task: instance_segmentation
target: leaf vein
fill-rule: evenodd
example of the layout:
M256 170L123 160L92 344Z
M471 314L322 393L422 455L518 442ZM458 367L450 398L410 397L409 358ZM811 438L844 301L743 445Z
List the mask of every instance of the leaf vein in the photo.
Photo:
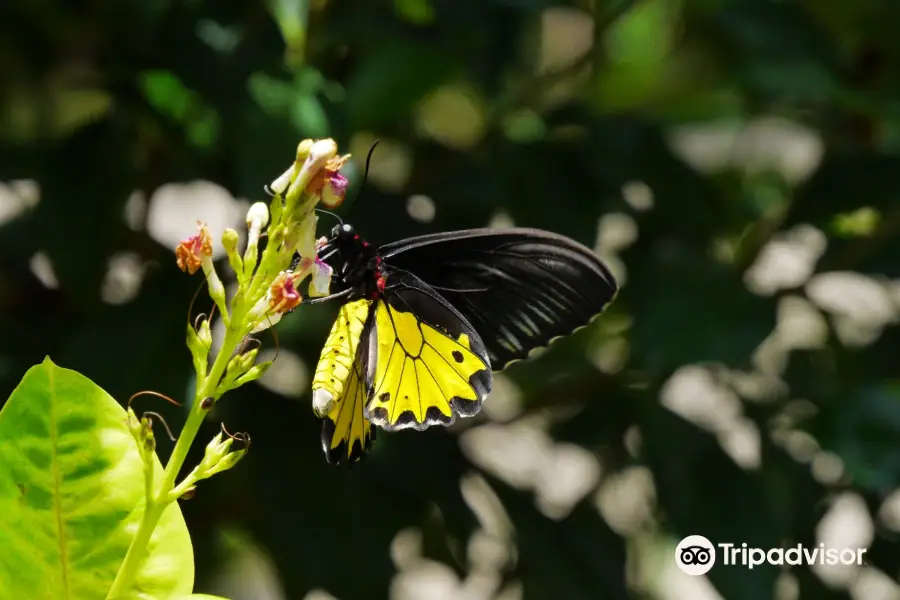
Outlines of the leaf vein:
M64 521L61 503L61 479L57 453L58 437L56 415L56 400L55 379L53 370L49 370L50 404L50 428L51 462L53 475L54 501L54 510L56 514L58 533L57 539L60 553L60 563L62 575L62 583L66 598L71 598L71 592L68 579L67 544Z

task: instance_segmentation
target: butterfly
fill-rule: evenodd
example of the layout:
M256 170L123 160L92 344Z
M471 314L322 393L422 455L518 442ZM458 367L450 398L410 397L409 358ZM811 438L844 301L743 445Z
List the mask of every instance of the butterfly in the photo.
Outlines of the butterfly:
M462 230L414 237L377 247L362 239L351 224L337 224L319 251L323 260L334 260L333 294L307 303L340 299L344 300L322 350L312 384L313 410L323 421L321 442L328 464L357 462L373 445L377 426L387 431L410 429L421 431L435 425L448 426L459 417L474 417L491 391L493 373L589 323L605 309L618 292L617 283L607 266L589 249L567 237L537 229L522 228Z

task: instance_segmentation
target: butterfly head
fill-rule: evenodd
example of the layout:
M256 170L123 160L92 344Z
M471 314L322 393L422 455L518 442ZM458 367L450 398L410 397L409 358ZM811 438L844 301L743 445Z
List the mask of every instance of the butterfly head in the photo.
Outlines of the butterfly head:
M369 243L362 239L353 226L349 224L339 224L334 227L331 232L331 239L327 241L331 247L335 248L344 260L348 260L351 257L361 255L369 255L371 247Z
M350 224L337 224L332 230L331 234L334 241L340 244L345 244L351 242L356 235L355 228Z
M350 224L341 223L331 230L331 236L326 245L337 257L340 266L337 270L340 274L342 285L358 290L352 297L375 297L383 291L385 279L382 267L382 258L378 256L376 247L363 239Z
M331 234L331 238L327 244L337 249L338 253L346 260L354 256L364 257L365 259L369 259L375 255L375 248L358 234L353 226L349 224L339 224L332 229Z

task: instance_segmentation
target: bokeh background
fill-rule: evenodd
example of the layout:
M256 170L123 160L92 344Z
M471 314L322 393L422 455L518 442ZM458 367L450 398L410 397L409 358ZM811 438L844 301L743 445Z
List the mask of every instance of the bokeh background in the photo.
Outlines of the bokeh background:
M336 306L300 309L277 326L282 353L265 379L226 396L198 439L191 463L220 425L252 434L252 453L235 469L204 483L183 507L198 559L197 590L241 600L418 599L890 600L900 598L900 329L900 3L874 0L370 0L275 0L268 4L242 0L4 0L0 8L0 392L4 399L27 369L48 354L60 365L83 372L122 401L146 388L183 400L192 396L191 362L183 342L188 305L199 282L176 269L173 248L203 218L215 232L242 224L246 208L289 163L301 138L332 136L356 157L348 172L358 194L363 159L373 139L380 138L363 196L340 211L376 244L431 231L513 223L561 232L595 248L619 276L623 290L604 318L534 359L500 374L482 415L448 430L381 435L369 459L350 471L325 465L309 397L310 376ZM672 551L689 534L765 548L799 543L869 548L864 567L716 568L706 577L690 578L675 569ZM163 402L143 397L135 407L162 412L177 427L184 414ZM159 436L163 459L172 447Z

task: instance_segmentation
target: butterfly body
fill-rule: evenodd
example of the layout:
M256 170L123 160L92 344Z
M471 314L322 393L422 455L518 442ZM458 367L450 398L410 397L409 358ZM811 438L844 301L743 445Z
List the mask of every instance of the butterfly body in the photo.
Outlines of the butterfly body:
M368 297L376 300L383 291L386 276L383 259L378 253L376 247L364 240L348 225L335 227L332 237L335 252L342 261L340 269L336 274L336 287L343 291L349 290L348 300L352 300L363 297Z
M532 229L487 230L477 229L416 237L376 248L361 238L350 225L338 225L319 254L336 260L333 295L345 299L322 351L313 381L313 409L323 420L322 445L329 463L358 460L374 441L374 425L389 431L452 424L458 416L467 417L477 414L492 388L492 373L588 323L611 301L618 289L610 272L590 250L563 236Z

